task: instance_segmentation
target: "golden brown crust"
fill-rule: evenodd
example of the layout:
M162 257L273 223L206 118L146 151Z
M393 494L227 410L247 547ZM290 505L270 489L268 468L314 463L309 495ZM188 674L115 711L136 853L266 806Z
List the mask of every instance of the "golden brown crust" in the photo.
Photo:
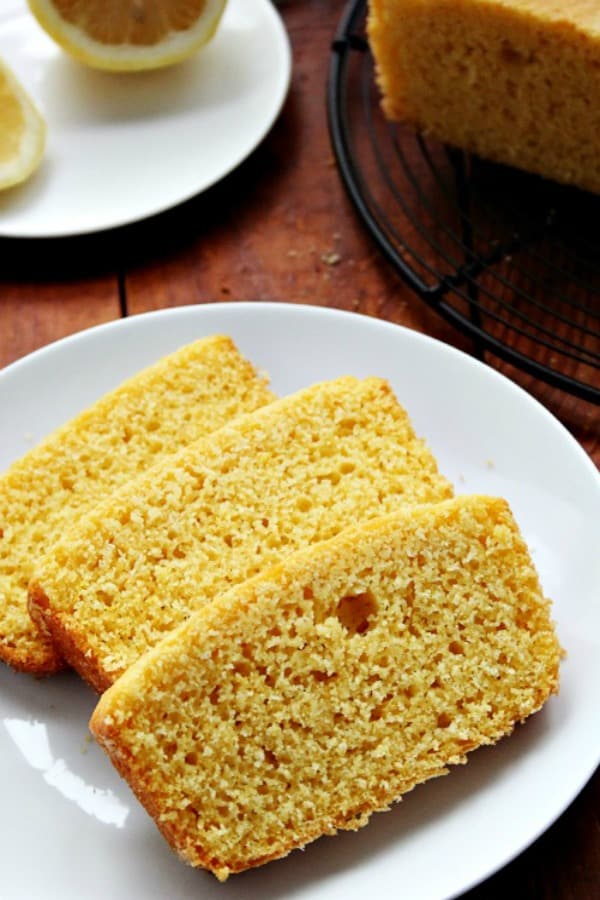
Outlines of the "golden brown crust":
M427 777L416 781L405 780L396 784L394 790L380 793L378 798L366 798L362 809L356 811L350 816L339 815L307 826L300 840L287 839L280 834L271 851L242 861L218 857L209 853L199 842L190 841L182 847L180 828L161 819L162 807L160 802L139 776L139 770L132 755L122 750L119 745L119 730L106 725L97 708L90 721L90 729L99 744L109 756L117 771L128 784L139 801L153 819L165 839L178 854L183 861L198 868L203 868L211 872L223 883L228 877L285 857L294 850L305 846L324 836L334 836L340 831L356 831L368 824L370 817L375 811L382 812L401 800L403 795L414 789L419 783L448 774L449 770L445 767L432 768Z
M110 685L110 681L105 678L96 658L90 650L87 654L82 648L81 641L75 641L70 631L64 628L58 615L53 612L49 599L43 589L38 583L32 582L29 589L29 610L33 619L40 620L49 634L49 638L56 654L62 661L63 667L67 664L75 669L81 676L98 694L102 694Z
M49 637L41 634L35 637L35 650L28 649L24 652L23 648L19 646L12 646L5 642L2 649L2 660L16 671L41 678L48 677L58 673L66 667L65 661Z

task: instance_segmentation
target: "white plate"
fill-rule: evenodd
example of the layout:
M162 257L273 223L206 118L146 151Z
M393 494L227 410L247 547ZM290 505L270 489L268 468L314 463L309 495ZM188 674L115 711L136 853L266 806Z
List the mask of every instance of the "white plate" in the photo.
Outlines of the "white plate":
M419 334L369 318L318 308L259 303L188 307L147 314L98 327L45 348L0 372L0 470L40 437L138 369L196 337L219 332L231 334L245 354L272 374L273 389L282 394L343 373L386 376L459 492L480 491L503 495L509 500L531 548L547 592L554 600L560 638L570 655L563 665L561 694L499 746L472 753L470 764L417 789L389 813L377 815L364 831L321 840L279 862L230 879L225 885L180 863L99 749L85 739L95 696L70 673L40 683L0 667L0 796L2 800L2 867L0 893L4 900L165 900L203 899L256 900L388 897L401 895L412 900L438 900L454 896L496 870L536 838L568 806L599 762L600 722L597 687L600 682L600 515L600 477L587 455L548 412L512 383L466 355Z
M48 237L88 233L132 222L167 209L208 188L237 166L258 145L276 119L288 90L291 68L289 41L281 21L270 0L230 0L216 36L196 57L180 65L155 72L119 75L91 70L66 56L40 29L23 0L2 0L0 15L0 56L10 65L39 106L48 124L48 142L42 166L26 184L0 194L0 235L18 237Z

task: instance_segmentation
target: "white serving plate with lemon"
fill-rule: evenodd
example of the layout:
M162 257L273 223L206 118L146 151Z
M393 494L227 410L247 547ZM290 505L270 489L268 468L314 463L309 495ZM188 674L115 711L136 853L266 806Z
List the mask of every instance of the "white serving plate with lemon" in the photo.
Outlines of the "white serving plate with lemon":
M73 40L73 35L49 34L40 26L25 0L3 0L0 11L0 59L8 65L47 123L47 137L41 165L24 183L0 192L0 237L53 237L89 233L134 222L163 211L207 189L239 165L263 139L279 113L288 90L292 59L288 39L280 17L269 0L228 0L213 37L187 60L148 71L115 72L98 70L74 58L56 42ZM171 63L182 47L141 50L136 67L160 63L151 53L162 54L164 63ZM206 34L191 34L188 50ZM48 8L48 0L31 0L35 7ZM82 46L75 48L80 57L92 51Z

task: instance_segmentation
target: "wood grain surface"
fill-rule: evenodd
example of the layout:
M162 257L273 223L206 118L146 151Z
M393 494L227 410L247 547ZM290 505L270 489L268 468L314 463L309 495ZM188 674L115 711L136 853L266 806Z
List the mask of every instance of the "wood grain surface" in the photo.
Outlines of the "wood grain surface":
M285 301L336 307L386 319L428 334L469 352L473 350L470 340L460 335L413 295L367 236L341 185L332 154L326 123L325 89L331 41L344 5L337 0L289 0L278 4L292 41L294 69L290 93L278 122L259 148L229 177L199 197L152 220L111 233L76 239L16 241L0 240L0 367L54 340L87 327L123 316L173 306L220 301ZM536 843L496 875L466 895L471 900L494 900L509 897L542 900L597 900L600 896L600 776L598 772L571 807ZM600 466L600 408L556 390L489 356L486 361L530 392L570 430L596 464ZM519 816L519 797L515 797L514 816Z

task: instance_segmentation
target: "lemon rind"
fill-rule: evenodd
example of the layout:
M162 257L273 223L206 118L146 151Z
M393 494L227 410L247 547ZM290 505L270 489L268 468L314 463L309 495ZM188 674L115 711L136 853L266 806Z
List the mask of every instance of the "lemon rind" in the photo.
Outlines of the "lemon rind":
M48 0L28 0L29 7L42 28L64 51L79 61L93 68L116 72L129 72L151 70L175 64L192 56L214 37L226 6L226 0L207 0L205 12L195 27L184 32L174 32L158 44L142 46L126 44L118 45L103 45L90 39L77 27L63 20Z
M18 152L12 160L0 164L0 190L15 186L27 180L35 171L39 167L45 151L47 131L46 122L33 100L6 64L0 62L0 70L11 90L18 100L24 115L24 127L21 143Z

